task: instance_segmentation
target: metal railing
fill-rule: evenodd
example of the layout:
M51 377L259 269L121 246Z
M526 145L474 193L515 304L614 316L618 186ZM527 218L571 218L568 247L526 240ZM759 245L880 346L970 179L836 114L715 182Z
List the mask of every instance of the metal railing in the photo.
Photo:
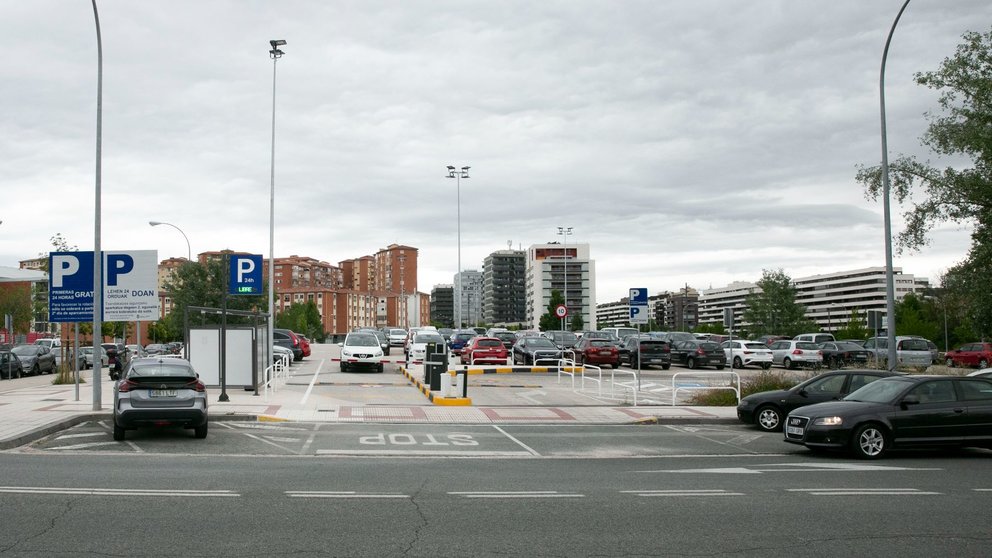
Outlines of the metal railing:
M265 369L263 373L263 389L265 397L268 398L269 390L275 393L276 389L275 381L280 378L288 378L288 374L290 367L290 362L289 355L282 355L279 359Z
M619 386L623 388L631 390L633 397L633 406L637 407L637 395L640 388L639 387L637 372L633 370L629 370L611 369L611 374L610 378L611 384L611 397L616 399L616 387ZM630 382L617 382L615 378L616 374L629 374L632 379Z
M690 372L681 372L673 374L672 379L672 406L676 406L676 397L678 392L682 390L732 390L735 394L738 404L740 401L740 376L736 372L730 371L694 371ZM727 376L732 381L731 385L718 386L720 385L707 385L678 386L676 381L679 376L700 377L716 376L718 375Z

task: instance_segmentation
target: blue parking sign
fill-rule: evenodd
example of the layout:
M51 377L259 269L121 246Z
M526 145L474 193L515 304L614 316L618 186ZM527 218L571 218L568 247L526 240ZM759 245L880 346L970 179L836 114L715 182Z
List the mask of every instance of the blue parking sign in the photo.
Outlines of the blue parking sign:
M644 288L630 288L629 291L629 300L630 305L648 305L648 289Z
M262 255L231 254L229 264L229 288L228 293L232 295L261 295L263 285L263 274Z
M94 252L51 252L49 256L49 273L50 277L49 296L49 322L89 322L93 320L94 298Z

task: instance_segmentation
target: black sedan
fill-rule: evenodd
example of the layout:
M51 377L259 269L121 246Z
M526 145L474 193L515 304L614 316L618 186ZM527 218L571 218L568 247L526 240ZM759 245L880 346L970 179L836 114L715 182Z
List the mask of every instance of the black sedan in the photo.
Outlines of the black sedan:
M808 405L839 399L856 390L880 378L899 375L891 372L876 370L853 370L838 372L828 372L814 377L787 390L777 390L755 393L742 398L737 408L737 414L740 421L747 424L755 424L759 429L769 432L781 430L783 418L795 409Z
M547 365L551 364L556 365L558 360L562 358L562 351L549 339L545 337L531 336L519 338L512 348L512 352L513 364L535 365L540 364Z
M933 376L896 376L875 381L852 393L840 401L821 403L800 408L789 414L786 419L784 441L804 445L812 450L847 449L857 457L865 459L881 458L889 449L943 446L992 448L992 379L975 377Z
M823 364L833 369L849 366L863 367L867 365L870 354L864 347L855 343L839 341L840 342L829 342L821 343L820 346L823 356Z
M653 336L645 335L630 335L625 338L623 346L626 361L631 368L645 368L649 366L659 366L665 370L670 369L672 361L672 353L668 342Z
M21 362L17 355L8 350L0 351L0 378L9 379L19 378L25 373Z
M692 340L674 341L671 347L671 359L673 363L683 364L689 368L693 369L703 366L713 366L720 371L725 367L727 362L726 355L718 343L710 341L694 339Z

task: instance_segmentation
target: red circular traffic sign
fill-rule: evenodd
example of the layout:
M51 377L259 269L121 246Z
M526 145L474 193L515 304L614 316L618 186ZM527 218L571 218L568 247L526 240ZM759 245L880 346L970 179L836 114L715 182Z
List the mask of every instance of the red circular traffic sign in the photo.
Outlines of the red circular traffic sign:
M555 313L557 317L562 318L566 317L568 314L568 308L563 304L559 304L555 309Z

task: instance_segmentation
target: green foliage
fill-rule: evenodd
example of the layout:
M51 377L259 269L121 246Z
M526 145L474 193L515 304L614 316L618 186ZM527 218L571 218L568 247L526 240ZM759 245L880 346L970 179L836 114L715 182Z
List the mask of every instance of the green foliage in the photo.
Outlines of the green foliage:
M813 322L805 317L806 308L795 301L796 291L789 276L780 269L776 271L763 270L763 276L756 284L762 291L750 294L746 298L747 308L743 315L745 321L750 323L749 334L755 337L768 334L794 336L805 332L818 331L819 329Z
M866 323L866 317L856 308L851 311L850 319L844 327L837 330L834 334L837 339L855 339L864 340L871 336L874 332L867 329Z
M697 325L693 330L694 333L706 333L725 335L728 332L722 323L707 323Z
M276 316L275 324L277 328L288 329L302 334L312 340L322 340L324 336L323 324L317 307L314 302L310 301L306 303L294 303L287 309Z
M898 156L889 166L890 190L896 202L910 206L904 213L905 227L898 235L897 249L917 250L929 242L928 234L943 222L951 222L972 228L972 245L964 261L948 270L943 287L967 302L964 306L968 315L959 316L978 337L992 337L992 128L988 125L992 117L992 31L984 33L968 32L952 57L946 58L936 71L915 74L916 83L940 92L939 103L941 111L928 114L930 124L921 141L937 155L951 157L954 165L942 169L908 156ZM856 178L865 186L866 198L877 201L884 193L884 182L880 166L868 167L860 166ZM961 158L972 161L971 168L962 168Z
M918 335L930 340L942 338L942 329L940 325L929 318L924 311L923 301L910 292L896 306L896 332L900 335Z
M577 313L573 315L570 321L571 331L581 331L584 326L584 321L581 315Z
M539 326L541 331L561 330L561 319L555 315L555 310L557 306L564 303L564 298L562 294L559 290L552 290L550 300L545 313L540 317Z
M30 328L32 313L32 305L31 288L24 284L0 284L0 327L4 326L2 319L6 313L12 316L14 333L27 333Z

